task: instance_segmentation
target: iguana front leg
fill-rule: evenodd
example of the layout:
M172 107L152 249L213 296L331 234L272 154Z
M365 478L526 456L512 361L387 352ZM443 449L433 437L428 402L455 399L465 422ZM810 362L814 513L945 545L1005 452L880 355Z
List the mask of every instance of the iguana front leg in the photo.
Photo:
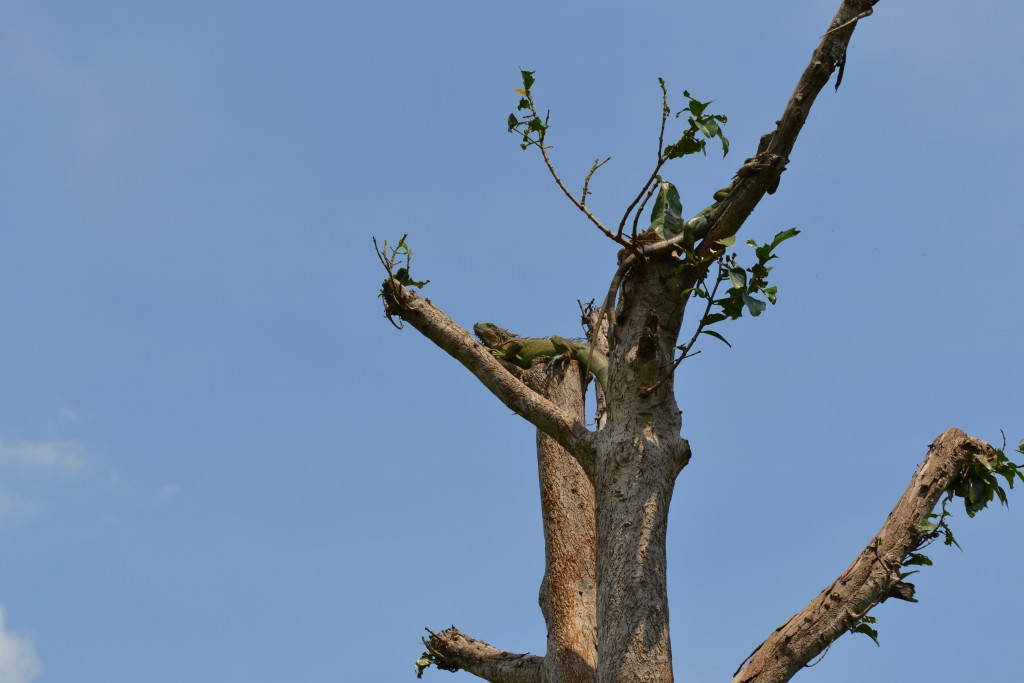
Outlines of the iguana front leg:
M500 348L491 350L495 356L514 364L525 369L529 369L531 364L532 359L525 359L521 354L524 345L518 340L512 340L502 345Z

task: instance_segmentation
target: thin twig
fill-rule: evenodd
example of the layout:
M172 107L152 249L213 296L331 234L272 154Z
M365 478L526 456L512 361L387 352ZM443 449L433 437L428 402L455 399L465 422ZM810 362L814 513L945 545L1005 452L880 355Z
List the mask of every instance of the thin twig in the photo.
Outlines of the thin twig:
M637 234L639 220L647 203L653 195L658 185L652 183L648 189L647 193L640 205L636 208L632 228L632 238L635 242Z
M619 244L625 247L628 243L619 236L616 237L614 232L605 227L603 223L582 203L570 193L569 189L558 175L554 165L548 155L548 148L544 143L543 132L541 139L538 145L541 149L541 155L544 159L544 163L555 180L555 184L559 186L565 195L574 206L582 211L599 230L604 233L606 237ZM544 121L544 125L548 126L548 119L551 115L550 111Z
M634 209L644 196L651 184L655 182L658 176L658 172L667 160L665 157L659 157L659 161L638 194L629 205L623 215L618 227L617 233L621 238L625 225Z
M590 194L589 189L589 183L596 170L605 164L612 158L609 155L605 160L599 162L596 158L593 166L592 166L585 179L583 186L581 201L580 203L585 206L588 194Z
M633 211L642 198L645 205L651 193L649 189L651 185L656 179L661 168L668 161L663 152L664 146L664 134L667 121L671 113L667 100L667 93L663 79L659 78L659 82L663 95L663 105L660 129L658 140L657 163L649 178L633 201L629 204L620 221L617 231L619 238L623 233L625 225ZM641 205L633 225L633 239L636 239L636 230L639 214L644 206ZM647 198L643 197L647 192Z

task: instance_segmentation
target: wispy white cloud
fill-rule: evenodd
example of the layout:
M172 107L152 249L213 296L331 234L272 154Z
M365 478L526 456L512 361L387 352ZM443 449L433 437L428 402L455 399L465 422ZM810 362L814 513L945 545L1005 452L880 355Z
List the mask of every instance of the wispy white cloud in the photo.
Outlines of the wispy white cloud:
M9 631L6 626L4 607L0 604L0 683L27 683L37 677L41 672L41 665L31 637Z
M0 439L0 466L14 467L29 472L75 474L85 469L90 464L83 454L85 448L77 441L56 440L32 442L24 441L16 443L7 443Z
M0 523L10 520L20 519L34 515L39 507L33 502L25 498L4 492L0 490ZM4 680L0 675L0 683Z

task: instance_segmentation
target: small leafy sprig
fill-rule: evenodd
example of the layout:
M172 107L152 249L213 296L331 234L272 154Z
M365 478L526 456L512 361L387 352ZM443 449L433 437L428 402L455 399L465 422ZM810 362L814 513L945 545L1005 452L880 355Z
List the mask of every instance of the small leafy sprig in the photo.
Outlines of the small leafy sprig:
M373 237L373 243L379 259L390 277L396 280L405 287L423 288L430 280L417 281L410 276L410 268L412 252L406 240L408 235L406 233L394 246L390 246L387 240L383 240L383 246L378 245L376 237ZM405 265L396 269L395 265L403 260Z
M852 633L858 633L869 636L875 642L876 646L880 646L878 638L878 631L870 625L877 623L877 618L867 615L862 615L854 621L849 630Z
M542 118L536 107L531 87L535 84L534 72L520 69L523 87L514 90L521 97L517 106L519 114L511 113L507 118L508 131L519 135L521 139L520 147L524 150L530 147L537 147L549 172L557 185L571 202L604 234L611 239L625 246L627 242L622 239L621 232L617 235L604 226L602 222L594 215L586 205L590 182L595 172L602 166L609 161L610 157L602 161L596 159L585 179L581 195L579 199L568 189L555 169L548 152L551 146L546 144L546 136L549 129L550 110Z
M683 357L691 355L692 348L700 334L705 334L716 338L732 347L721 333L707 328L725 320L734 320L741 317L745 308L754 317L759 316L767 307L766 301L754 295L761 294L774 306L777 299L777 286L769 285L768 277L773 267L766 265L778 256L772 252L783 242L799 234L799 229L791 228L776 234L772 241L761 245L750 239L746 243L753 248L758 262L747 268L740 265L736 253L721 256L718 260L718 271L713 289L709 290L705 281L700 281L695 287L685 291L683 295L704 299L709 302L693 337L688 343L678 347L683 353ZM720 299L715 297L719 284L726 281L732 285ZM734 237L722 242L728 247L736 241ZM680 268L688 267L688 263L684 263ZM688 261L692 262L688 254Z
M703 102L692 97L688 90L684 90L683 95L688 101L687 106L675 114L676 119L687 113L688 128L676 142L666 146L663 151L663 156L667 159L673 159L699 152L706 156L706 148L707 140L719 138L723 151L723 156L727 155L729 148L729 141L722 132L722 125L727 122L727 116L716 114L706 114L705 110L713 101ZM664 80L659 78L664 95L665 89ZM667 100L664 106L667 112ZM699 133L704 139L698 138Z
M410 268L412 251L406 241L407 233L393 246L389 245L388 241L384 240L382 246L377 243L376 237L372 237L375 250L388 276L384 281L378 294L384 301L385 316L397 329L402 329L402 321L396 321L389 307L388 298L389 284L391 280L395 280L404 287L422 288L431 281L427 280L417 281L410 276ZM404 259L404 264L397 267ZM391 293L397 296L397 291Z
M535 81L534 72L520 69L523 87L514 91L521 96L517 108L522 118L517 118L515 113L509 114L507 121L509 132L517 132L522 138L521 148L525 150L531 146L536 146L542 149L547 149L544 144L545 135L549 127L550 110L542 119L537 111L531 89Z
M974 462L967 466L961 474L953 483L948 491L947 499L955 496L963 499L966 513L970 518L984 508L997 497L1003 506L1009 506L1005 491L999 483L997 476L1003 477L1011 490L1016 479L1024 480L1024 472L1022 466L1010 461L1004 452L1005 444L1002 449L993 448L989 453L976 453ZM1018 452L1022 452L1023 446L1017 448Z

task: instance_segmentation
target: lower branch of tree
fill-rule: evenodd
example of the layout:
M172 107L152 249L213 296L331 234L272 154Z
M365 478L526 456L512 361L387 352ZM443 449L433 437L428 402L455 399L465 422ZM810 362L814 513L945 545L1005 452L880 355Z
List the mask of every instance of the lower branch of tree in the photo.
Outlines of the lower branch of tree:
M977 454L992 453L990 445L955 428L940 435L931 446L927 456L917 469L908 487L875 537L844 572L801 611L772 633L755 651L733 678L733 683L784 683L844 633L875 605L899 592L900 572L904 560L919 540L921 524L926 521L939 499Z
M430 637L423 641L434 665L441 669L453 672L464 670L493 683L542 683L544 658L539 656L506 652L461 633L458 629L453 626L438 633L430 632Z
M488 349L479 343L465 330L430 302L420 297L393 278L389 278L382 284L382 292L388 314L399 316L472 372L484 385L508 407L554 439L575 457L589 477L594 472L594 454L591 435L583 421L575 419L550 401L530 389L504 368Z

